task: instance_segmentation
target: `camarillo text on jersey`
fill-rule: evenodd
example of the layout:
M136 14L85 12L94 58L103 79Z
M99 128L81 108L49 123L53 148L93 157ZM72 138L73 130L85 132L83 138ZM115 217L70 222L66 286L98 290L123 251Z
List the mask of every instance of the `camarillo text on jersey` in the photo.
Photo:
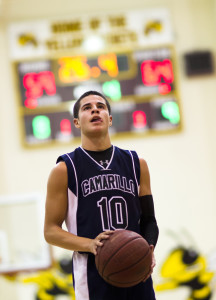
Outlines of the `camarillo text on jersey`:
M121 176L117 174L110 174L106 175L103 175L95 176L85 180L81 183L83 196L85 197L89 195L98 191L109 190L113 190L115 189L130 193L134 196L135 194L135 185L133 180L127 180L127 178L123 176Z

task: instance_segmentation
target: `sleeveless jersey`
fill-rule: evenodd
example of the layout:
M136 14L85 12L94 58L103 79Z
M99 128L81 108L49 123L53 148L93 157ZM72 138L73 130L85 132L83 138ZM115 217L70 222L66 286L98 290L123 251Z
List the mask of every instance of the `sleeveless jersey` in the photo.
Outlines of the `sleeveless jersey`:
M140 169L139 159L135 151L124 150L114 146L111 158L106 168L102 166L89 155L82 147L76 148L73 152L65 154L59 157L57 163L62 160L66 163L68 175L68 209L65 222L69 232L79 236L94 239L97 235L106 230L125 229L134 231L140 233L139 221L141 212L140 211L139 199ZM107 293L107 285L100 277L96 270L94 263L94 255L87 253L73 252L73 272L76 300L82 300L95 299L95 291L91 292L92 287L98 279L97 290L100 283L100 289L104 284L104 293ZM106 299L100 295L98 300ZM90 278L92 275L92 285Z

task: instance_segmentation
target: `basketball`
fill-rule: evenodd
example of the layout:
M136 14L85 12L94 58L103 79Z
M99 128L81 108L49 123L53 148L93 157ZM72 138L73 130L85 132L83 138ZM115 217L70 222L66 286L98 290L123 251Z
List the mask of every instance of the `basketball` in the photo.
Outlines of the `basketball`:
M95 258L96 267L100 275L105 281L114 286L121 287L130 287L142 282L151 269L152 259L152 253L150 249L149 245L145 239L140 235L135 232L127 230L120 229L113 232L109 237L109 239L102 241L104 245L97 248L97 254Z

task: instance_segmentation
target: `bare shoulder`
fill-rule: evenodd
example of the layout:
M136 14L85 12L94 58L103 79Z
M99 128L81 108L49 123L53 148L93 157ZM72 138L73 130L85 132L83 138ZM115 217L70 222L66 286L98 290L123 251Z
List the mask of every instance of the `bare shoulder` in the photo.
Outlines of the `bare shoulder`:
M140 161L140 193L141 197L142 195L151 194L150 177L148 165L145 159L141 158L139 159Z
M149 172L148 165L145 159L143 158L139 158L140 163L141 173L144 172Z
M55 174L56 176L63 175L66 173L67 173L67 167L64 161L61 161L55 165L51 171L51 174Z
M67 183L67 167L64 161L57 163L53 168L50 173L48 180L48 184L58 185L62 185L62 184L66 185Z

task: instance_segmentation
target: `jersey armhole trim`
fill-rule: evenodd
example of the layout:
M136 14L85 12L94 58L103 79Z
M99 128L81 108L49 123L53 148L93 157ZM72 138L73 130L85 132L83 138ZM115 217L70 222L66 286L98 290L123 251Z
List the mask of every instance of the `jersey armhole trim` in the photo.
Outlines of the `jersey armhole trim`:
M135 179L137 187L137 191L139 192L139 186L136 174L135 167L134 158L132 153L129 149L130 156L131 154L133 168L134 174Z
M78 199L78 182L76 169L72 160L70 156L68 155L70 154L66 154L66 155L70 161L73 168L76 182L76 195Z

